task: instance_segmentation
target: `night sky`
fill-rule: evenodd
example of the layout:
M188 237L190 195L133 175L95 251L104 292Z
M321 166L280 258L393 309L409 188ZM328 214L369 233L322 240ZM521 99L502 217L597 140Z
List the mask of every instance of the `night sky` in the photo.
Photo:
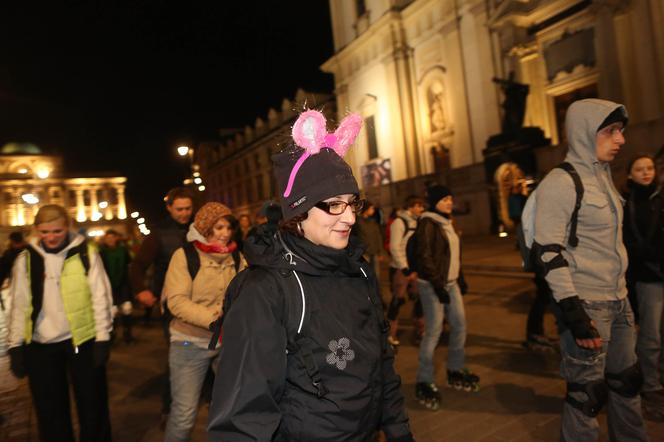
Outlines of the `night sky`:
M292 98L298 87L318 91L332 91L333 78L319 71L319 67L333 52L328 2L323 0L279 1L221 1L167 2L162 0L122 2L102 1L30 2L3 2L0 11L0 145L12 141L32 142L46 151L64 154L66 172L90 175L97 171L115 171L127 176L130 209L143 211L154 217L162 213L160 199L169 187L181 184L186 167L174 151L178 144L214 139L219 128L243 127L266 115L269 107L279 107L283 97Z

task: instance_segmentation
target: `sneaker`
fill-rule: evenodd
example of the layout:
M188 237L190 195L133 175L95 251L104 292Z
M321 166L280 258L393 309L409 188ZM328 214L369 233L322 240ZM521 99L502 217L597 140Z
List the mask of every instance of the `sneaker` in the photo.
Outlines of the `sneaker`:
M397 339L391 336L388 336L387 340L390 345L394 346L398 346L400 345L400 341Z

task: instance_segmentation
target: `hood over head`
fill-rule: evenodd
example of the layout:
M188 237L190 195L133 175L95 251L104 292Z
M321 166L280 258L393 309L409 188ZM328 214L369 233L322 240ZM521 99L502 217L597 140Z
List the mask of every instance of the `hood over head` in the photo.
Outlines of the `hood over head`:
M626 126L628 119L628 115L624 105L600 99L584 99L572 103L568 109L566 116L565 124L568 143L568 149L567 160L577 165L583 164L589 166L598 162L596 154L596 138L598 130L616 121L623 121ZM609 120L608 124L604 123Z

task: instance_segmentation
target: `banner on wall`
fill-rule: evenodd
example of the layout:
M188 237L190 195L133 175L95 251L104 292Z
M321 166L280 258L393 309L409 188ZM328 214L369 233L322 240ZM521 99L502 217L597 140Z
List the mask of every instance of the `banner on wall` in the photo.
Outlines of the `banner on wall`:
M363 188L374 187L392 183L391 172L391 159L386 159L376 158L371 160L361 167L361 173Z

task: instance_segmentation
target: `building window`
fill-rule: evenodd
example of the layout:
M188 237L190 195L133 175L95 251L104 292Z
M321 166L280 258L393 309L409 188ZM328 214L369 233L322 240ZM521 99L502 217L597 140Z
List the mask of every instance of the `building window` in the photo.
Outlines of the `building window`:
M261 165L260 164L260 158L259 154L255 154L254 157L254 161L256 169L260 169Z
M378 157L378 150L376 138L375 124L374 115L365 118L365 124L364 124L367 137L368 156L370 160Z

